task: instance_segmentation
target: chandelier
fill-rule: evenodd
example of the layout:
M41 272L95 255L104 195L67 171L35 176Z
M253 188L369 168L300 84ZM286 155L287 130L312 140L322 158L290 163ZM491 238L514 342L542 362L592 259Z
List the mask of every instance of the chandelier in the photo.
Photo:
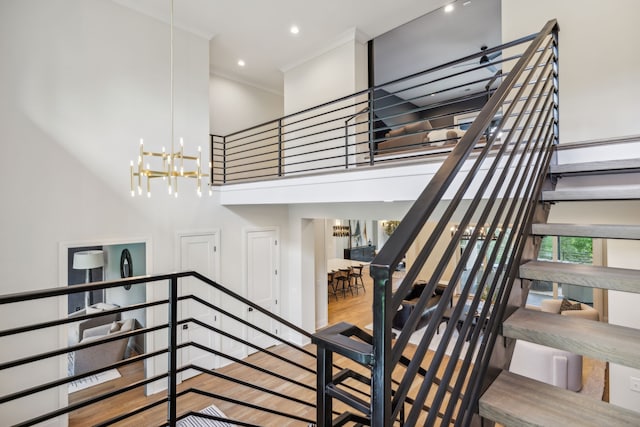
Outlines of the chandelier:
M174 131L174 35L173 12L173 0L170 0L170 106L171 128L171 152L166 152L164 146L161 152L145 151L143 139L140 140L138 160L135 166L133 159L130 163L130 176L131 196L142 195L143 191L143 179L146 178L146 191L147 197L151 197L151 179L160 178L166 181L169 195L178 196L178 182L180 178L196 179L197 194L200 198L202 194L202 178L210 176L202 171L201 163L201 147L198 147L198 155L185 155L183 139L181 137L179 150L175 151L174 142L175 138ZM208 195L212 194L211 187ZM212 165L209 161L209 170Z
M501 228L496 228L494 234L489 236L487 232L487 227L480 227L478 235L476 240L484 240L488 239L492 240L496 240L501 232ZM475 230L476 226L469 226L464 229L462 234L460 237L461 240L470 240ZM452 238L458 231L458 225L455 225L450 228Z

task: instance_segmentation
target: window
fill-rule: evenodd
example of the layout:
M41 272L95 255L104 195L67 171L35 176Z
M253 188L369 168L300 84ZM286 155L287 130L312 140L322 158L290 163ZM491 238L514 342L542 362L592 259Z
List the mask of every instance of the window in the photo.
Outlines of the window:
M470 296L474 295L477 290L479 281L481 280L487 268L491 269L486 279L488 285L492 283L498 267L504 252L506 242L508 239L509 230L506 230L506 235L502 240L501 246L498 249L497 254L492 265L488 265L491 255L495 249L496 240L495 237L490 240L485 254L481 254L482 247L486 240L490 236L484 236L482 230L480 234L480 238L476 241L462 272L460 283L461 285L465 284L468 280L472 280L470 292ZM459 253L461 257L470 241L469 238L471 231L467 234L463 235L459 243ZM472 268L479 256L483 256L482 262L475 276L471 277ZM468 230L472 230L471 226Z
M593 264L593 239L582 237L547 236L542 239L538 260L555 261L584 264ZM593 293L591 289L573 285L540 281L534 281L531 286L527 301L527 305L540 306L540 302L551 297L556 298L566 298L588 304L593 304Z

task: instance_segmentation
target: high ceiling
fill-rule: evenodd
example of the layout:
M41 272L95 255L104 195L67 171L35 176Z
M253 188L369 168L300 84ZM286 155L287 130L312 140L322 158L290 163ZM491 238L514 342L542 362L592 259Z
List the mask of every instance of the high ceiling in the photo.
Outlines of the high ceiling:
M357 31L364 40L368 40L449 3L462 7L463 0L321 0L317 1L303 0L174 0L174 23L176 27L197 34L210 40L210 71L214 73L246 82L278 93L282 93L283 71L330 48ZM120 4L165 22L170 22L170 0L112 0ZM301 31L293 36L289 30L292 25L297 25ZM247 62L243 68L237 65L239 58Z

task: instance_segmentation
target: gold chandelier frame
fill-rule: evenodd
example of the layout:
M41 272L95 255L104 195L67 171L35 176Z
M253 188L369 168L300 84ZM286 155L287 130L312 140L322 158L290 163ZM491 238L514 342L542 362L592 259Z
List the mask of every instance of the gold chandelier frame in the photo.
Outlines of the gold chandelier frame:
M174 148L175 133L174 128L174 13L173 0L170 0L170 106L171 128L171 152L166 152L164 146L161 152L145 151L143 138L140 139L139 152L137 164L137 169L134 169L134 162L130 161L130 178L131 196L135 197L137 187L137 194L142 195L143 178L146 177L146 187L147 197L151 197L151 180L161 178L167 182L169 195L178 196L178 178L186 178L197 179L197 196L202 197L202 179L210 175L202 172L201 147L198 147L198 154L194 156L184 154L184 145L183 138L180 138L180 147L177 152ZM151 161L160 157L163 165L156 169L151 169ZM195 161L195 167L191 170L185 170L185 162L192 166ZM210 186L208 195L212 195L212 191ZM208 166L211 168L211 161Z

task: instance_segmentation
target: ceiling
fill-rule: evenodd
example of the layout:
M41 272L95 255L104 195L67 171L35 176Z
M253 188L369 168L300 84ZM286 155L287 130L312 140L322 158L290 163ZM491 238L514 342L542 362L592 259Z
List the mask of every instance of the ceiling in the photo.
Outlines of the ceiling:
M449 3L462 7L463 0L323 0L318 1L286 0L174 0L174 25L178 28L191 32L210 40L210 73L242 81L278 93L283 93L283 71L332 47L357 33L364 41L375 37ZM170 22L170 0L113 0L114 2L165 22ZM288 31L293 24L300 28L299 34L293 35ZM245 68L236 64L240 58L246 62Z

